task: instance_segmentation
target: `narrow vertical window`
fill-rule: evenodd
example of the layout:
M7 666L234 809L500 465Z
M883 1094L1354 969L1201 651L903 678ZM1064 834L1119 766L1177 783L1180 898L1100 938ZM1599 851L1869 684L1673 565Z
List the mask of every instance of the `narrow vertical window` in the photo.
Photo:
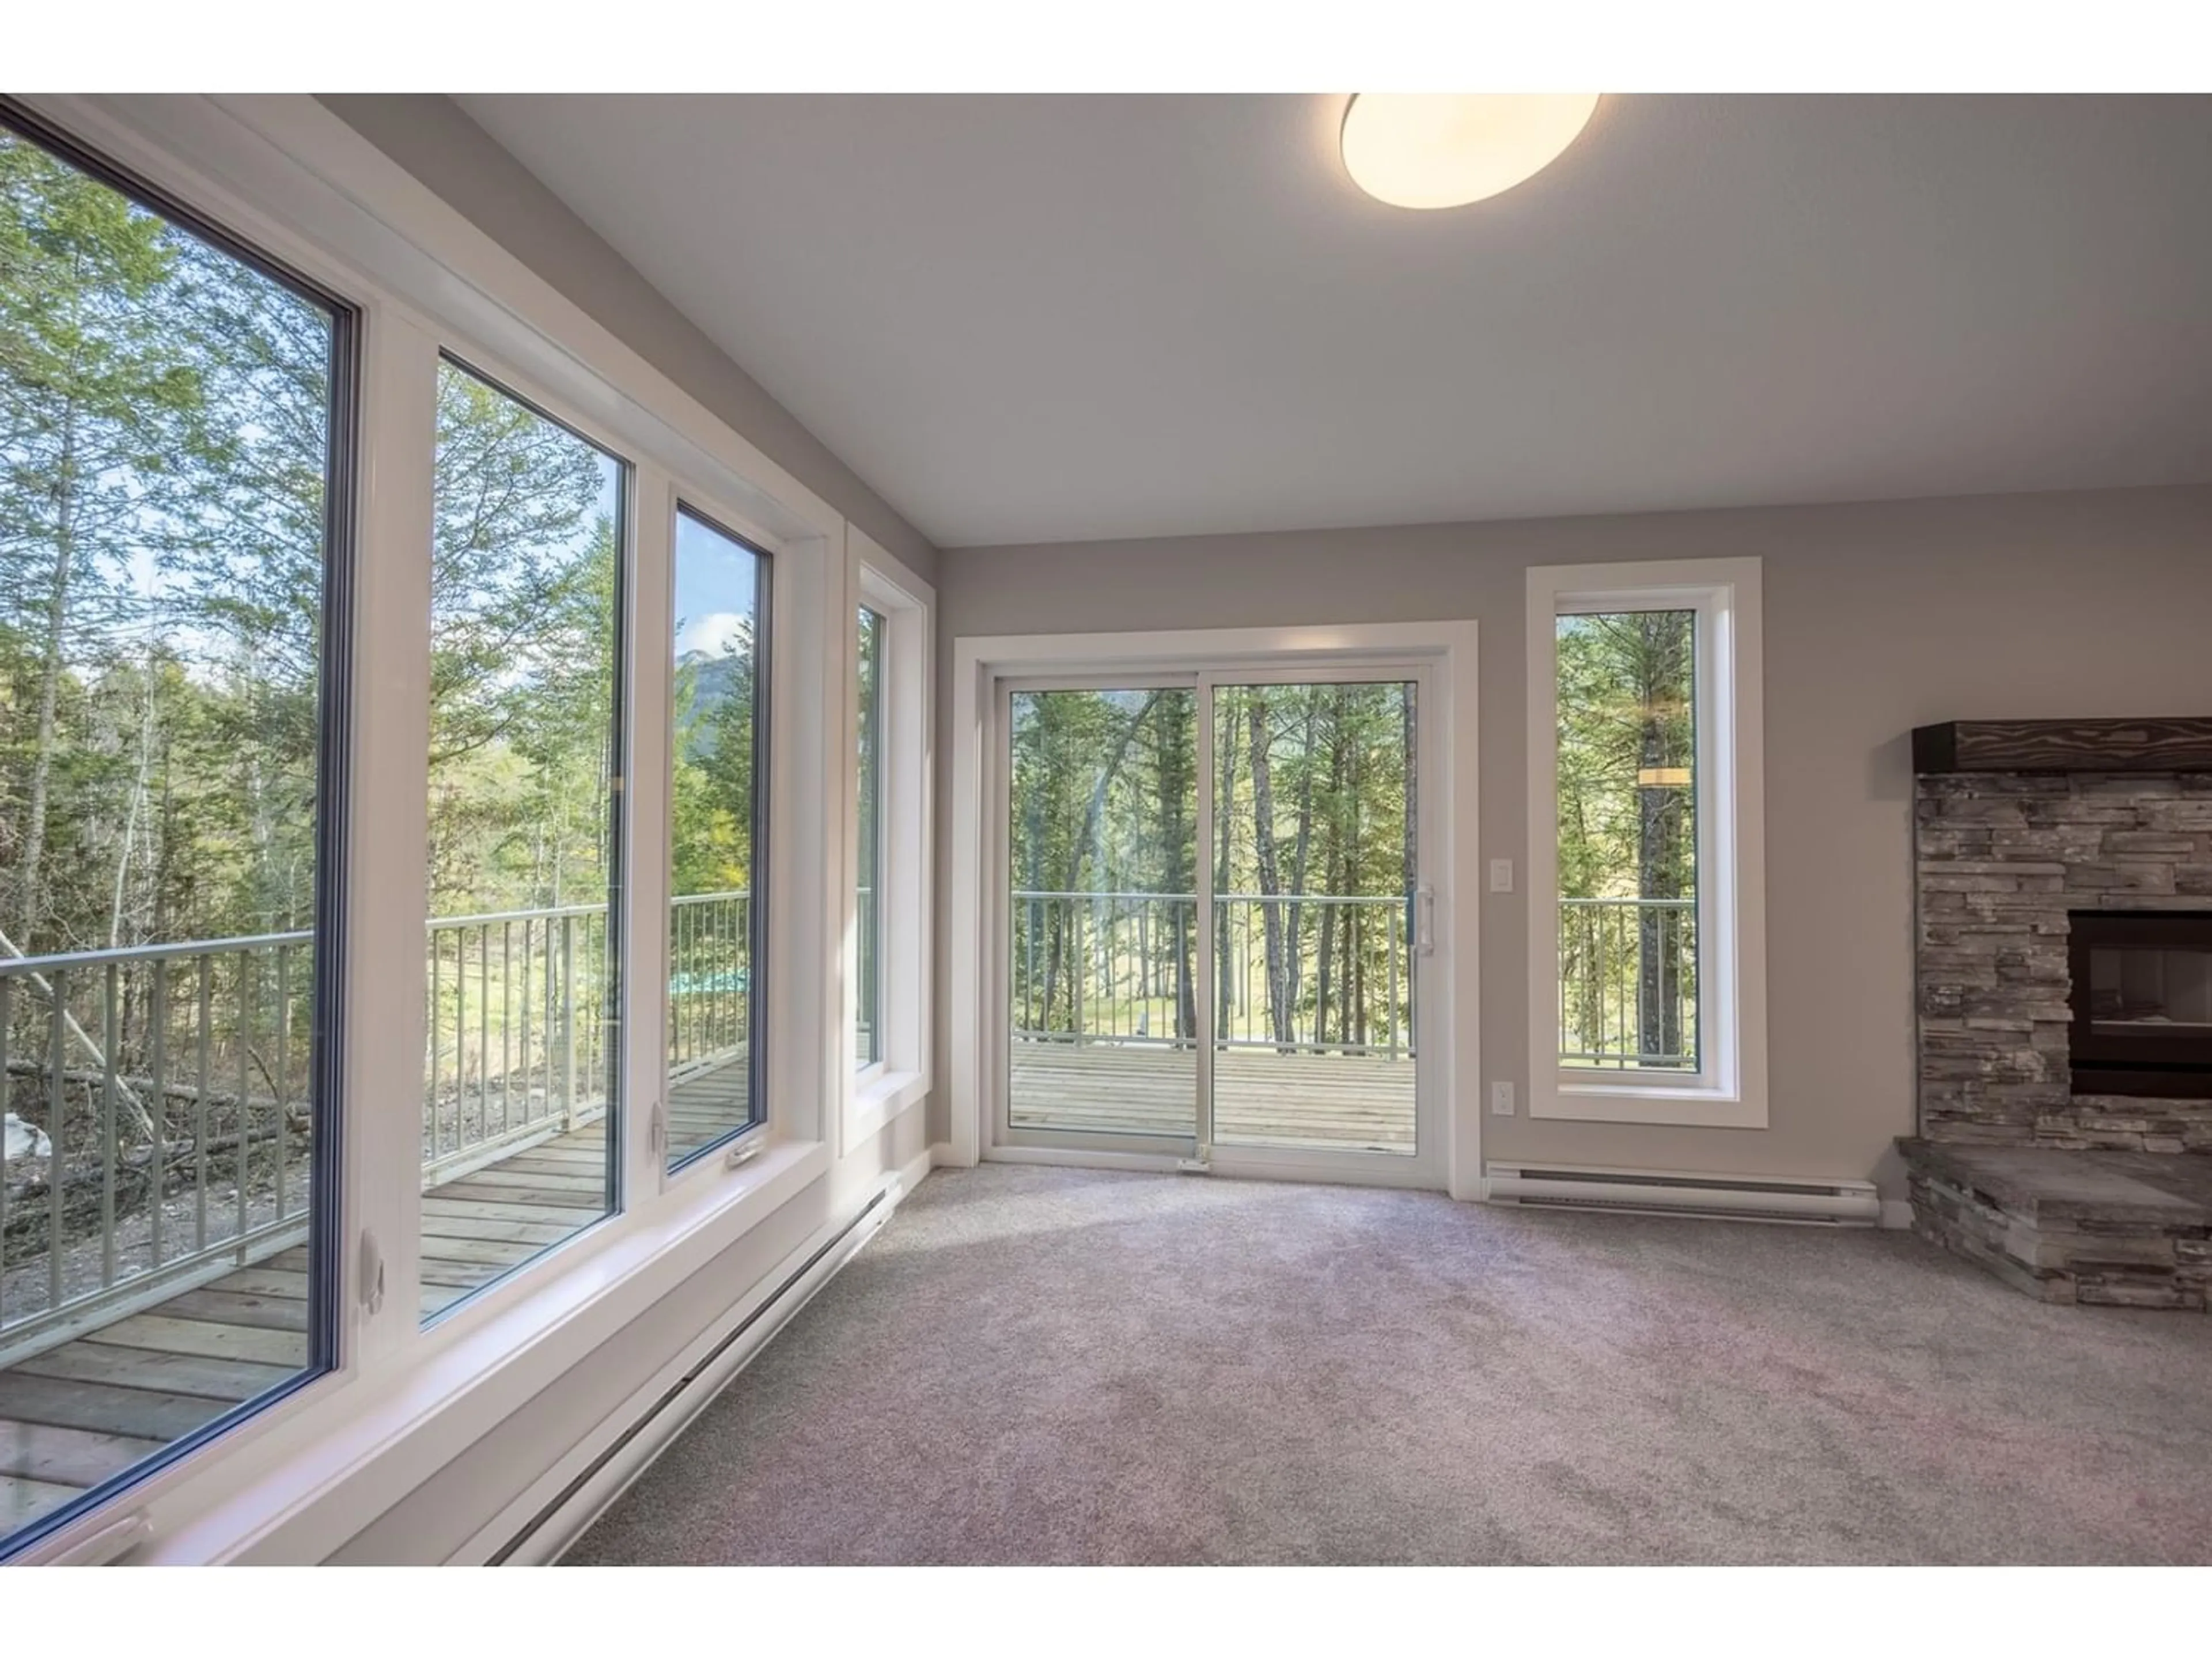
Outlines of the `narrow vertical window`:
M850 1056L843 1131L848 1148L921 1100L928 1087L930 998L930 673L933 592L883 549L855 530L848 532L850 591L854 597L853 766L852 938L846 1004Z
M883 1060L884 860L882 854L882 817L884 768L884 653L888 623L884 616L863 605L858 611L857 853L856 876L857 957L856 1063L863 1071Z
M690 509L682 508L676 530L669 1013L667 1036L667 1160L672 1169L762 1121L765 988L759 971L765 925L764 733L769 560L765 555Z
M0 125L0 1555L334 1361L337 861L343 781L345 536L353 313L54 141Z
M1558 1057L1562 1066L1660 1073L1695 1073L1698 1063L1697 884L1696 696L1697 613L1690 609L1598 611L1559 617L1556 623L1557 780L1560 1013Z
M1533 1115L1746 1127L1765 1123L1763 849L1759 561L1722 560L1660 564L1532 568L1528 574L1530 752L1528 853L1532 991L1530 1111Z
M428 1018L421 1267L426 1318L598 1221L613 1209L620 1066L621 781L623 768L621 647L629 468L588 440L450 359L439 375L431 636L428 954Z

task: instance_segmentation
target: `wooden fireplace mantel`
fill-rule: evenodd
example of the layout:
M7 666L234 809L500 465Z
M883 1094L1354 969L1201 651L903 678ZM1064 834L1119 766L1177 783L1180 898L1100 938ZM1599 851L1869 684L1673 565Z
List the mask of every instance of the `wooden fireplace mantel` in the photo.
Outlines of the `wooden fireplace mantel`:
M2212 717L2184 718L1954 721L1915 728L1911 736L1915 773L2212 771Z

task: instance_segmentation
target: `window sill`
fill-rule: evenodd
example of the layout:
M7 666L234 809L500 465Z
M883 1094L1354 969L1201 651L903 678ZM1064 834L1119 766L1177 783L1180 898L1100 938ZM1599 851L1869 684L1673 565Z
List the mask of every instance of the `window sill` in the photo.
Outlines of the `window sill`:
M1529 1117L1553 1121L1578 1121L1686 1127L1765 1129L1769 1122L1764 1100L1747 1098L1741 1092L1709 1088L1591 1083L1563 1076L1547 1088L1541 1081L1531 1091Z
M918 1071L893 1072L873 1067L858 1081L848 1106L844 1150L849 1152L926 1098L929 1088L927 1078Z

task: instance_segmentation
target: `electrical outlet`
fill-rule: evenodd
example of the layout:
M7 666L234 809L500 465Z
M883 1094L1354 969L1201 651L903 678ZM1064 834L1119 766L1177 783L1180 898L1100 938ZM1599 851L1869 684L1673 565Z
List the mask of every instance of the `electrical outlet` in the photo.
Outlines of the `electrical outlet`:
M1492 1088L1491 1111L1492 1115L1510 1116L1516 1114L1515 1084L1509 1082L1493 1082Z
M1494 859L1489 862L1490 890L1495 893L1511 893L1514 890L1514 875L1512 860L1506 859Z

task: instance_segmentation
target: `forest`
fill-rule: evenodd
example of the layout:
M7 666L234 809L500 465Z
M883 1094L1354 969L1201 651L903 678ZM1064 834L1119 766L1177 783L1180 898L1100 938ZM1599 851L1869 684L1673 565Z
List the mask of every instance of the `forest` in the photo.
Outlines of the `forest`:
M1687 611L1640 611L1560 617L1557 625L1557 763L1561 1059L1568 1064L1693 1070L1698 1057L1696 886L1697 812L1695 677L1696 615Z
M1032 1040L1191 1042L1197 1030L1198 874L1201 858L1217 903L1214 1028L1223 1042L1291 1051L1395 1053L1412 1046L1413 1007L1410 900L1419 880L1417 707L1410 684L1224 685L1215 689L1212 777L1197 776L1196 695L1191 690L1022 691L1013 694L1009 842L1013 897L1010 995L1014 1032ZM1558 918L1561 970L1559 1056L1568 1065L1688 1070L1698 1062L1694 612L1656 610L1563 617L1558 627ZM1198 847L1198 791L1214 801L1212 844Z
M1214 1029L1224 1042L1337 1052L1410 1047L1413 994L1407 919L1417 870L1418 778L1413 688L1397 684L1219 686L1213 698L1212 777L1197 777L1196 694L1189 690L1018 692L1014 695L1009 861L1014 884L1012 994L1015 1030L1036 1037L1192 1042L1197 1035L1197 874L1204 856L1217 906ZM1213 835L1203 853L1197 844L1199 788L1213 791Z
M93 1144L107 1073L123 1100L115 1134L128 1146L188 1149L211 1133L195 1101L232 1112L234 1140L277 1138L263 1182L284 1180L283 1142L303 1135L313 1068L314 944L331 653L325 623L343 575L331 555L345 322L337 307L152 211L38 144L0 128L0 963L142 947L117 969L31 963L0 976L0 1044L13 1150L56 1144L63 1163L113 1156ZM616 691L628 466L456 360L439 371L429 608L428 919L607 904L615 856ZM434 990L426 1107L474 1090L502 1113L550 1074L550 926L513 940L483 926L426 931ZM742 890L753 873L751 591L743 619L678 663L674 849L678 892ZM588 1066L607 1053L604 927L572 961ZM144 946L258 939L254 948L148 956ZM21 1212L9 1218L10 1261L21 1256Z

